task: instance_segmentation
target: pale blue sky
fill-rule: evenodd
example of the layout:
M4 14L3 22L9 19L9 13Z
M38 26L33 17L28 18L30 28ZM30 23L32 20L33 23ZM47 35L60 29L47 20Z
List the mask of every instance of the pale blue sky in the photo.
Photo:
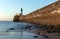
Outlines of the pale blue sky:
M7 21L12 20L13 20L13 16L17 13L20 13L20 8L23 8L24 12L24 15L29 14L29 13L41 8L54 2L56 2L56 0L0 0L0 21L3 20Z

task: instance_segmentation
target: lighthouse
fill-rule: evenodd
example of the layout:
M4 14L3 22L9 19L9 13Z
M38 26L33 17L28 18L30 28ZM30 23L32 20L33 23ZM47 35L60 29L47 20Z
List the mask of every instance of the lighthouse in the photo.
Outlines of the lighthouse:
M23 9L21 7L21 14L19 15L23 15Z
M21 21L23 14L23 9L21 7L21 13L20 14L18 13L14 16L13 21L14 22L19 22L20 19Z

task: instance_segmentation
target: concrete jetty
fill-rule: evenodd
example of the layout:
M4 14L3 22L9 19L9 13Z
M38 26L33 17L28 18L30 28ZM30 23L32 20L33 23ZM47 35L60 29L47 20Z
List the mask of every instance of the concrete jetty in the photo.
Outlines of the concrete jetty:
M37 10L30 13L30 14L25 15L19 14L21 15L15 15L13 21L16 22L25 22L35 24L40 24L53 25L60 25L60 0L58 1L57 1L49 5ZM23 12L23 11L22 10L22 12Z

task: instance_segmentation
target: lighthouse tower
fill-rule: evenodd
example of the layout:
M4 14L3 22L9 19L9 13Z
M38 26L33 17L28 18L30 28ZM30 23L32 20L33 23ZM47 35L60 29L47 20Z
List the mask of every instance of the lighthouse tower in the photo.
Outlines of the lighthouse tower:
M23 13L23 9L21 7L21 10L20 19L22 19Z
M19 22L19 20L22 20L23 14L23 9L21 7L21 13L20 14L18 13L14 16L13 21L15 22Z
M21 14L19 15L23 15L23 9L21 7Z
M20 23L23 18L23 9L21 7L21 12L19 18Z

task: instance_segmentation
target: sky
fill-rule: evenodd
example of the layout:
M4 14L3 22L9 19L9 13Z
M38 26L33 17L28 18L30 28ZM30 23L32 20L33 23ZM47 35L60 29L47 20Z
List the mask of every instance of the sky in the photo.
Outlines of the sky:
M58 0L0 0L0 21L12 21L14 16L16 13L20 13L21 12L20 9L23 8L23 14L26 15L36 10L48 5L57 1Z

